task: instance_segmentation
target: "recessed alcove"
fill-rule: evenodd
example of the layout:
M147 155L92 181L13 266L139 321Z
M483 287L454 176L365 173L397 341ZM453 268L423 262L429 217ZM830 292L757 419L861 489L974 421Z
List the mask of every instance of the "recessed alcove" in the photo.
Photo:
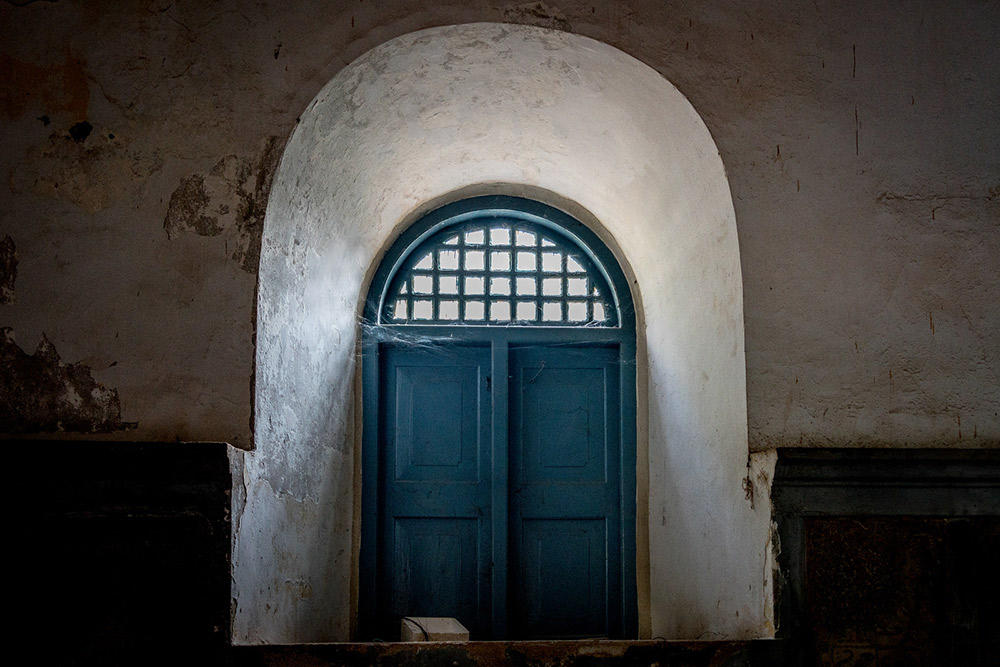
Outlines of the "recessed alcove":
M451 201L480 194L522 195L567 212L592 230L609 247L631 283L637 314L636 594L640 636L676 639L744 639L771 635L770 508L766 493L747 494L748 452L741 271L734 210L723 164L705 124L684 96L655 70L607 44L569 33L505 24L473 24L429 29L396 38L370 51L341 71L302 113L274 179L265 222L259 275L254 452L234 452L233 639L236 644L348 641L357 630L360 535L367 518L361 508L360 318L370 279L393 240L425 213Z

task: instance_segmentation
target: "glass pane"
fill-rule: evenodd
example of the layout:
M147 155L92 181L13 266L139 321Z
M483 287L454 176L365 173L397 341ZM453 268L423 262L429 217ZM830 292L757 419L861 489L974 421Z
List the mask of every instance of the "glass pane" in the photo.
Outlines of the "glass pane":
M469 270L480 271L485 269L485 257L483 251L473 251L466 251L465 258L465 269Z
M484 230L467 231L465 235L465 245L483 245L485 242L485 237Z
M562 278L544 278L542 282L542 294L546 296L562 296Z
M485 303L480 300L470 300L465 303L465 319L472 321L482 321L485 317Z
M494 271L509 271L511 267L511 253L508 251L491 251L490 268Z
M555 243L548 239L543 238L542 242L542 246L545 247L555 247L556 245Z
M573 322L582 322L587 320L587 307L586 302L572 301L567 303L567 320Z
M450 245L448 246L457 245L459 241L459 237L456 235L451 237L450 237L444 241L443 242L444 245Z
M562 253L554 252L544 252L542 255L542 270L547 273L562 272Z
M587 278L583 277L578 278L574 277L567 280L567 294L571 296L587 296Z
M470 277L465 278L465 294L470 295L481 295L485 293L485 279L482 277Z
M584 267L575 259L571 256L567 256L567 271L571 273L585 273L586 271Z
M439 303L439 319L443 320L452 321L457 320L459 316L459 302L455 300L448 300Z
M518 230L516 233L516 237L515 241L517 246L528 247L535 246L537 243L537 238L535 234L527 231Z
M535 321L537 318L537 310L535 302L531 301L518 301L516 307L516 319L524 321Z
M428 270L433 268L433 263L432 254L428 252L413 268L420 269L428 269Z
M459 254L457 250L441 250L438 255L438 266L440 270L459 270Z
M516 290L518 295L523 296L534 296L537 292L537 282L535 278L531 277L516 277Z
M562 321L562 304L559 302L545 302L543 305L543 311L542 320L552 322Z
M505 277L492 277L490 280L490 295L501 295L503 296L510 295L511 289L510 279Z
M404 320L408 318L407 309L407 303L406 299L397 299L394 306L393 314L393 318L399 320Z
M510 245L510 230L506 228L495 228L490 230L490 244L495 246L502 245Z
M537 265L536 260L537 258L535 252L517 252L516 265L516 271L535 271Z
M490 307L490 319L494 321L509 321L511 318L511 305L509 301L492 301Z
M605 308L603 303L599 302L594 302L593 307L593 318L595 322L602 322L606 320Z
M458 294L458 277L453 275L447 276L439 276L438 280L439 288L439 293L444 294Z
M433 319L433 302L429 300L419 300L414 302L413 308L414 312L413 317L418 320L428 320Z
M413 292L416 294L433 294L433 277L430 275L414 275L412 279L413 285Z

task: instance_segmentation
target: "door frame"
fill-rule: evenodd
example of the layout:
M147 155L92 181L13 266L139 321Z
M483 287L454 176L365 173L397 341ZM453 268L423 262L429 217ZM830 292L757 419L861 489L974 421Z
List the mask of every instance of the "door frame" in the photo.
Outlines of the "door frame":
M617 344L620 350L619 379L621 393L619 506L621 531L617 543L621 553L620 616L608 624L620 629L622 639L638 637L637 555L636 544L637 420L636 316L630 286L616 258L597 234L568 214L541 202L512 196L492 195L459 200L430 212L402 232L382 259L371 283L365 303L361 338L362 418L361 539L359 559L359 631L362 639L372 639L377 617L379 557L379 476L381 349L387 344L489 345L491 358L490 370L495 382L507 377L511 348L547 344L584 345L604 342ZM604 274L618 308L618 326L611 327L384 324L378 315L393 277L411 251L431 235L452 224L495 213L524 214L576 242ZM507 639L507 539L494 539L508 533L508 426L505 420L492 419L489 469L492 476L491 508L492 580L491 639ZM506 390L501 398L491 397L494 414L510 414Z

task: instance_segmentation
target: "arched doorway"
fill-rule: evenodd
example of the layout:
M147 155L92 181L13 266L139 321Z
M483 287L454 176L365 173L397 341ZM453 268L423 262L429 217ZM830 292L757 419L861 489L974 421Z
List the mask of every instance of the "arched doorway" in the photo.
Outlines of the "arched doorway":
M304 110L275 175L263 228L256 333L254 452L234 455L233 548L234 643L344 641L356 637L366 594L360 590L362 440L359 362L360 316L378 259L404 227L449 198L497 193L520 194L552 204L598 229L628 275L637 307L637 582L640 637L758 637L771 633L769 540L770 504L766 494L747 499L747 413L741 277L735 215L720 152L696 110L659 72L613 47L579 35L515 25L475 24L428 29L389 40L343 69Z
M469 628L473 639L582 637L631 637L636 635L635 498L636 429L635 316L628 284L614 257L590 229L553 207L522 198L489 195L455 202L429 213L400 235L384 258L369 290L363 336L364 429L361 570L362 632L369 636L394 637L404 616L451 616Z

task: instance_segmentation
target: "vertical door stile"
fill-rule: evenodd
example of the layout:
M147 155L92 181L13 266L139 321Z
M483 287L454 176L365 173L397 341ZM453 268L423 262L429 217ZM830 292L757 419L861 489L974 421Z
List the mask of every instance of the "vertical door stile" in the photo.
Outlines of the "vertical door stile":
M620 549L622 556L622 573L620 583L620 632L622 637L637 637L639 631L637 614L638 602L638 592L636 584L637 552L637 496L636 492L637 456L636 440L637 388L636 345L634 336L627 336L621 342L618 373L620 400L619 432L622 445L620 451Z
M501 337L493 339L492 348L491 416L492 422L491 453L492 485L491 489L492 511L492 560L491 565L492 587L492 639L507 639L507 596L508 574L507 570L508 550L508 477L509 469L508 446L508 424L507 420L509 395L508 370L509 362L507 341Z
M376 565L378 558L377 546L379 537L378 522L379 513L378 482L378 446L364 446L362 450L362 516L370 519L362 522L359 560L360 580L358 599L358 611L362 629L374 628L376 614L377 582ZM362 416L365 442L378 442L378 434L382 420L379 401L380 385L380 342L368 340L362 345L362 373L363 377Z

